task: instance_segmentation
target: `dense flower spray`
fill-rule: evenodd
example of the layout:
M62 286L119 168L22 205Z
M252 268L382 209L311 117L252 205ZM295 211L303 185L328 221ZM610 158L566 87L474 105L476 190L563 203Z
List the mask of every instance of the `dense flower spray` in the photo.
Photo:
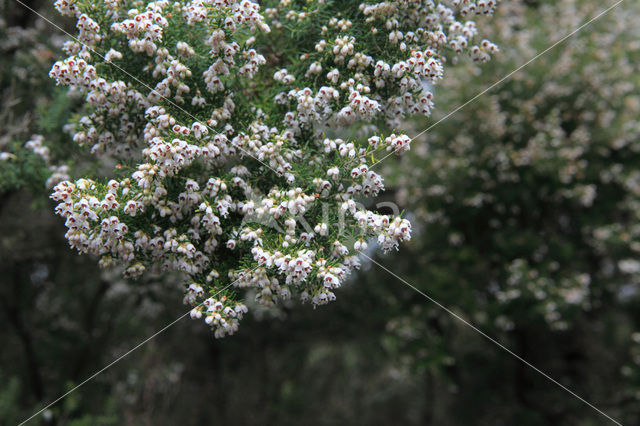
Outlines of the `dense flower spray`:
M378 153L407 151L410 147L408 135L378 133L396 126L409 114L430 114L434 97L428 89L442 78L446 60L466 51L476 61L486 61L497 47L486 39L475 44L477 29L471 17L492 12L498 1L482 0L353 2L349 1L264 1L201 0L173 2L57 0L55 5L60 13L77 18L78 37L64 45L68 58L55 63L49 75L84 99L87 107L72 125L73 139L99 155L118 160L114 178L105 184L86 179L57 184L51 198L59 202L56 211L66 219L68 242L79 251L99 255L104 266L122 262L127 276L139 276L152 264L183 271L190 279L184 301L193 305L192 317L204 319L218 337L233 333L246 310L239 292L250 288L265 307L295 296L319 306L335 299L334 291L359 264L356 255L373 239L385 250L392 250L412 235L408 220L367 210L359 202L384 190L383 178L370 168Z

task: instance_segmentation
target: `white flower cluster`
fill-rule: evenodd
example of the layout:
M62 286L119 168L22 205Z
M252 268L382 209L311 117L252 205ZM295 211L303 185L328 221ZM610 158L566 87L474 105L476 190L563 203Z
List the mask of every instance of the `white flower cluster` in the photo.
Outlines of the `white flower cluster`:
M117 23L112 24L111 29L114 33L121 33L127 36L129 48L135 52L144 52L150 56L157 50L156 42L162 40L162 28L168 25L167 20L159 12L169 3L166 1L149 3L143 13L138 13L138 9L130 9L127 14L130 18ZM96 24L95 32L99 30Z
M433 105L432 96L425 83L436 84L443 76L445 49L451 47L457 54L467 50L475 60L486 61L498 48L486 39L478 45L471 44L477 32L474 21L458 20L462 15L491 13L496 5L497 1L477 2L429 2L426 6L418 2L393 1L359 5L364 23L357 25L367 28L361 40L343 33L354 25L350 20L332 18L319 34L322 39L315 44L314 49L301 55L300 71L293 72L293 66L279 71L273 77L287 89L300 78L320 75L323 69L329 70L325 81L319 80L316 88L305 87L305 108L299 108L301 101L296 91L282 92L276 95L276 100L281 103L298 100L298 107L285 122L295 133L297 125L318 123L338 127L350 124L357 120L371 120L382 116L393 128L408 114L429 114ZM272 26L279 28L282 21L286 20L291 7L290 2L280 1L277 8L268 8L265 13L272 18ZM305 20L313 20L315 15L322 16L323 9L319 7L317 11L308 14ZM332 92L330 97L322 96L320 90Z
M50 158L50 152L49 148L44 145L44 137L41 135L32 135L31 139L25 143L25 147L41 158L44 162L49 162Z
M433 97L425 87L442 79L447 33L462 17L462 5L394 1L360 6L358 21L340 17L345 5L340 2L309 1L301 11L290 1L265 1L264 15L256 2L223 0L157 1L145 5L129 0L100 4L100 14L91 1L56 2L59 11L83 21L82 33L96 50L107 52L104 58L87 47L68 49L70 57L54 64L50 76L86 98L87 113L73 121L73 140L122 161L118 177L105 184L88 179L59 183L51 197L59 203L55 211L66 218L68 242L80 251L100 255L102 265L124 262L127 276L138 276L152 263L183 272L191 279L184 302L195 305L191 315L214 327L217 337L233 333L246 308L239 300L238 289L251 289L259 303L269 306L294 296L317 305L336 299L333 292L359 264L355 255L373 239L386 251L411 238L411 225L406 219L381 215L359 207L358 198L374 196L384 189L382 177L369 168L377 154L386 150L401 153L409 149L410 138L404 135L372 136L368 142L335 138L363 122L396 123L407 114L429 114ZM459 23L462 28L472 26L471 20Z

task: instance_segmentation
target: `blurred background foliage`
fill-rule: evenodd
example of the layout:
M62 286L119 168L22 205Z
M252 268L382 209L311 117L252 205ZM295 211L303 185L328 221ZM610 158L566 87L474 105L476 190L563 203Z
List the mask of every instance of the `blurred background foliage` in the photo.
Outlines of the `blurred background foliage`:
M640 238L640 48L640 4L627 2L415 140L409 156L384 161L390 191L415 224L415 237L398 256L379 256L379 261L436 300L459 313L519 355L624 424L640 424L640 300L638 294ZM271 312L255 308L236 336L218 341L202 326L183 319L31 421L35 424L105 425L286 424L591 425L607 423L605 418L376 266L366 263L333 304L319 310L290 304ZM12 158L0 162L0 352L0 424L17 424L186 312L186 308L175 303L182 293L182 278L154 272L137 281L123 280L118 270L99 271L95 259L77 255L66 246L63 225L48 200L48 165L23 144L34 134L42 134L54 162L71 160L71 175L100 174L100 165L70 141L61 129L78 104L46 76L63 40L57 30L11 0L0 0L0 152L12 152ZM430 119L406 124L415 135L606 7L597 0L503 1L496 17L484 25L502 52L479 73L477 64L460 63L436 90L437 114ZM68 28L46 1L30 2L31 6Z

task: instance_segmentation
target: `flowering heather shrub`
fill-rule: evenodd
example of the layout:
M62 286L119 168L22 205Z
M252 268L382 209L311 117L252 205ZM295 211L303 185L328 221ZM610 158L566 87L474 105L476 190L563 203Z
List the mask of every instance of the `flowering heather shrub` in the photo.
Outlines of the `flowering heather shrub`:
M68 99L58 96L62 91L55 90L53 82L43 77L53 61L54 54L63 42L62 37L51 37L39 29L45 23L39 20L34 27L24 28L12 25L4 19L12 20L10 16L1 16L0 21L0 95L3 100L0 104L0 120L2 124L0 132L0 194L5 195L25 188L34 193L44 193L45 188L50 188L60 181L68 179L69 166L60 162L60 152L65 150L55 145L64 137L57 136L48 141L41 135L33 132L42 132L54 127L59 135L59 127L65 122L68 115ZM0 2L0 9L6 10L6 5ZM34 114L34 110L38 110L39 114Z
M410 180L400 175L399 183L406 186L401 198L424 224L419 245L426 273L435 276L429 283L456 288L456 301L464 300L463 289L466 285L469 294L485 291L480 303L492 305L470 308L477 312L487 312L497 325L510 329L516 323L540 316L555 329L568 328L580 312L598 310L615 301L636 297L640 274L640 97L638 3L627 3L588 27L563 44L431 131L413 158L407 158L401 170L416 170ZM556 40L605 8L600 1L565 1L542 2L536 9L519 2L502 5L489 30L492 39L504 46L499 59L492 63L488 75L506 75L553 42L548 36L556 33ZM441 89L451 108L490 85L496 78L475 77L460 67Z
M267 307L295 296L319 306L335 299L334 291L358 264L356 255L372 238L387 252L411 237L409 221L366 210L358 201L375 196L384 189L382 177L369 168L380 153L409 151L409 136L389 132L408 114L430 114L434 99L428 88L442 79L446 59L466 52L476 61L485 61L497 47L487 40L474 44L477 31L471 17L492 12L498 1L397 1L375 2L334 1L246 1L216 0L169 2L58 0L55 4L60 13L77 18L78 37L64 46L69 57L55 64L49 75L87 101L84 113L73 122L72 138L98 155L118 160L113 179L106 184L85 179L57 184L51 198L59 202L56 211L66 219L68 242L80 251L99 255L103 266L124 262L127 276L140 276L151 263L183 272L191 278L184 301L193 305L192 318L204 318L218 337L233 333L246 309L238 292L243 289L256 290L256 300Z

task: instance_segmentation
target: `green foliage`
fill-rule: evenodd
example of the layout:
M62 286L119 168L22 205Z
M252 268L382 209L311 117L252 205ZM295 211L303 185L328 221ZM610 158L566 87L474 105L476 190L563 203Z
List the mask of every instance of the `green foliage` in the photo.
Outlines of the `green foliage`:
M0 23L0 94L3 99L0 109L0 120L2 120L2 130L0 137L0 192L4 194L25 189L33 194L45 195L47 181L52 174L51 164L63 160L72 166L76 162L69 159L73 156L81 161L86 161L78 148L62 130L63 125L68 121L77 102L68 96L66 90L57 87L51 79L45 78L55 57L61 39L48 31L43 31L44 21L37 20L32 27L13 26L3 18ZM50 159L46 160L23 145L35 134L45 135L45 145L50 151ZM11 19L10 9L7 1L2 1L0 8L7 11L6 18Z
M19 406L20 392L20 380L16 377L7 377L3 374L0 373L0 379L4 385L0 389L0 421L7 424L11 423L14 424L20 422L20 410Z

